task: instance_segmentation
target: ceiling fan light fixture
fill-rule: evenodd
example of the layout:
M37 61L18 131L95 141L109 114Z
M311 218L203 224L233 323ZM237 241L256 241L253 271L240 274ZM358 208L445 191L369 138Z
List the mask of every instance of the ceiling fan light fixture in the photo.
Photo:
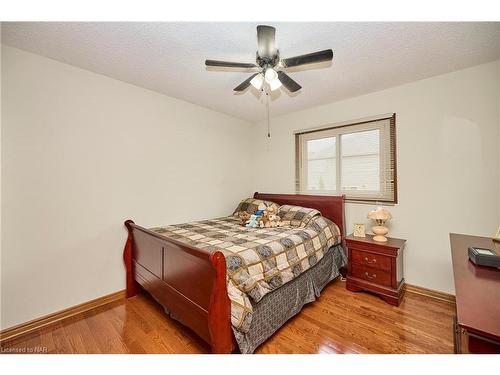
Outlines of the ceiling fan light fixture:
M264 81L264 77L261 75L263 74L257 74L250 82L252 86L259 90L262 88Z
M278 74L277 73L274 69L270 68L267 68L265 72L265 78L268 83L270 83L278 78Z
M273 91L281 87L282 85L281 81L277 78L268 83L272 92Z
M266 84L266 89L273 91L282 86L292 93L299 91L302 87L285 73L283 69L321 62L332 61L333 57L333 51L328 49L282 59L280 52L276 46L276 41L275 37L276 31L275 27L264 25L257 25L257 50L255 63L245 63L214 60L207 59L204 64L208 67L215 67L253 69L258 69L258 72L253 71L253 74L232 90L238 92L243 92L251 85L261 91Z

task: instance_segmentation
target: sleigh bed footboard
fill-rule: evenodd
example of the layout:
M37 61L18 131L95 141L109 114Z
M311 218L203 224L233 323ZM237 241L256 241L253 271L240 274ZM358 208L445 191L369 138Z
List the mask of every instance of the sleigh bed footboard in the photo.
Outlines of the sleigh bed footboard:
M190 328L210 345L213 353L229 353L235 348L230 319L230 301L227 293L226 266L224 255L219 251L210 252L163 236L137 225L132 220L128 220L124 223L128 231L128 236L124 251L124 258L126 269L127 298L133 297L138 291L138 285L148 292L167 310L179 321Z

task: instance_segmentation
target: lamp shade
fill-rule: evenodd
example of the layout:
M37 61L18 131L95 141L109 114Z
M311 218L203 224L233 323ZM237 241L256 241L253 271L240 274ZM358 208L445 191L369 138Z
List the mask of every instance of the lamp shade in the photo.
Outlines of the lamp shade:
M367 216L369 219L376 220L384 222L389 220L393 217L392 216L388 211L383 208L378 208L378 209L370 211Z

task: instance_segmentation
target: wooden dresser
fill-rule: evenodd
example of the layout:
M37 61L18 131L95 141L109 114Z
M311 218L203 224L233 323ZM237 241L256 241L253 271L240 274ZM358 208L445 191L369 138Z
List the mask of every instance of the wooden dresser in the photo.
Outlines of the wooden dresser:
M492 249L500 254L500 244L496 244L489 238L457 234L450 234L451 247L456 297L456 315L454 321L454 341L455 353L500 353L500 270L493 268L474 265L468 258L468 247L472 246Z
M393 238L388 238L388 242L377 242L373 240L373 236L367 234L365 238L357 237L350 235L346 237L346 243L348 250L348 270L346 286L349 291L368 291L376 294L390 304L398 306L404 292L403 263L403 250L406 240Z

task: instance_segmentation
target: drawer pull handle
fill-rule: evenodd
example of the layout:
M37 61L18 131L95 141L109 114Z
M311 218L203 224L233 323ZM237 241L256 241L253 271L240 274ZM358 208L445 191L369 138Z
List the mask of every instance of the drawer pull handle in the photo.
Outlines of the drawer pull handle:
M376 274L371 275L367 272L365 272L365 276L370 279L372 279L376 278Z
M366 263L370 264L375 263L376 263L376 259L375 258L371 261L367 258L369 257L365 257L364 259Z

